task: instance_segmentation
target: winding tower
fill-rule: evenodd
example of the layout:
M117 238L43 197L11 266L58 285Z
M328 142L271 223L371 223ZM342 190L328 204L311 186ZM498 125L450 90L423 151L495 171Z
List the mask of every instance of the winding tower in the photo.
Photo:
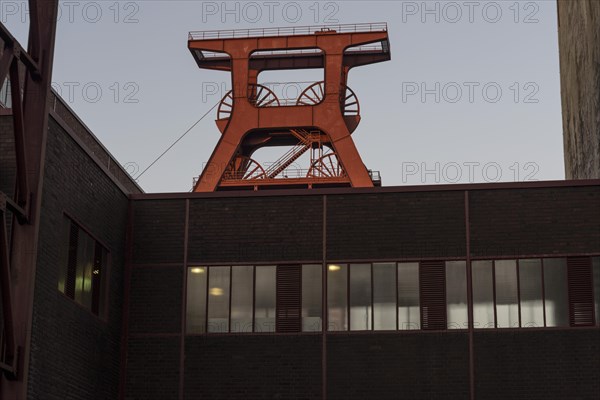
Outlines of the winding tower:
M293 27L218 31L189 32L188 46L199 67L205 69L230 71L232 79L232 90L225 94L218 106L216 124L222 135L202 173L194 183L194 192L240 189L320 187L370 187L380 184L379 173L366 169L351 137L360 122L360 108L357 96L347 85L350 68L389 60L391 56L386 23L371 23L327 26ZM324 80L306 85L296 99L281 99L270 87L258 83L258 75L264 71L310 69L324 69ZM264 147L288 148L279 159L268 165L261 165L253 159L253 153ZM292 164L308 152L310 161L305 169L291 168Z

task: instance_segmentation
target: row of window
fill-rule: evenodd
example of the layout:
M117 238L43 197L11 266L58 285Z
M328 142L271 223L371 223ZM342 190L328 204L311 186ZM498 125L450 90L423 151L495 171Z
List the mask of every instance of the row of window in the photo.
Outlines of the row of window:
M568 282L567 263L565 258L502 260L473 262L473 319L476 328L532 327L546 327L569 326Z
M324 272L321 264L265 266L236 266L192 267L188 269L187 286L187 333L192 334L236 332L290 332L394 330L429 329L468 329L468 305L467 266L465 261L431 261L421 262L328 264ZM471 267L473 310L473 324L476 329L496 328L582 326L600 322L600 258L583 257L574 259L558 258L472 261ZM589 301L585 304L578 299L589 292ZM327 327L323 327L323 312L327 313ZM584 267L577 270L577 262Z
M222 332L276 332L277 322L283 323L291 312L289 308L280 312L280 319L276 318L277 312L277 297L279 293L281 304L290 299L282 292L285 288L298 304L296 308L302 331L321 331L322 295L321 281L322 270L321 265L303 265L301 269L290 266L251 266L193 267L188 269L187 308L187 333ZM294 269L300 270L301 279L291 283L297 287L284 287L287 272L295 272Z

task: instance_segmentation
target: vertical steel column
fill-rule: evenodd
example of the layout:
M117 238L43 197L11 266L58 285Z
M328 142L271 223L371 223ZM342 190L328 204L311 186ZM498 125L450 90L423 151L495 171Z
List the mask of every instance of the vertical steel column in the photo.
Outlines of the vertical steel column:
M32 324L33 300L38 238L45 152L48 124L48 101L52 71L58 4L58 0L29 0L30 20L28 51L24 52L3 25L0 25L0 35L5 43L5 51L13 50L13 57L4 54L0 63L0 73L5 76L7 67L10 63L11 85L16 88L20 87L17 59L25 65L26 71L23 99L21 101L20 90L13 94L13 107L15 142L19 183L17 194L19 208L23 208L24 213L12 227L10 270L10 282L6 282L11 286L12 296L8 299L3 299L3 307L12 307L14 318L13 326L5 326L6 330L11 330L14 336L16 355L11 365L12 371L6 371L0 378L0 399L26 399Z
M122 327L120 352L121 350L120 367L119 399L124 400L126 393L127 356L129 332L129 315L130 297L132 273L133 253L134 249L133 246L134 240L133 236L134 232L134 212L135 202L130 199L128 206L128 212L126 232L125 251L125 259L124 266L125 270L124 277L124 288L122 312Z
M185 199L185 214L184 237L183 271L182 283L181 318L180 352L180 359L179 370L180 374L179 381L179 399L184 400L184 386L185 382L184 377L185 346L186 324L187 294L187 283L188 261L188 247L189 225L189 219L190 199Z
M465 190L464 195L465 211L466 247L466 257L467 279L467 293L468 313L469 361L469 386L470 400L475 400L475 383L474 360L474 332L473 309L473 287L471 261L470 236L470 221L469 198L469 192Z
M327 292L327 195L323 195L322 234L322 312L322 391L322 400L326 400L327 396L327 343L328 321Z

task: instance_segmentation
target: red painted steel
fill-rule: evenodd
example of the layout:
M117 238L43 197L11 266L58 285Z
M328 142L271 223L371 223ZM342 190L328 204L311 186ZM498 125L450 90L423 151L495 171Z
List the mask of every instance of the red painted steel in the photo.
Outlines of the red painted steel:
M386 23L307 27L279 28L205 32L190 32L188 46L200 68L230 71L232 75L232 90L224 96L218 109L216 123L222 135L199 179L194 183L194 192L213 192L222 189L296 188L331 187L374 187L371 174L364 165L351 137L360 120L360 110L357 96L347 85L348 72L354 67L389 60L391 56ZM306 88L297 99L281 100L268 88L257 83L259 73L268 70L301 69L324 68L325 79ZM292 146L292 150L284 155L269 169L259 165L252 157L257 150L268 146L273 147ZM285 169L306 151L311 151L311 163L304 172L295 169L292 177ZM306 132L317 132L318 139L302 137Z

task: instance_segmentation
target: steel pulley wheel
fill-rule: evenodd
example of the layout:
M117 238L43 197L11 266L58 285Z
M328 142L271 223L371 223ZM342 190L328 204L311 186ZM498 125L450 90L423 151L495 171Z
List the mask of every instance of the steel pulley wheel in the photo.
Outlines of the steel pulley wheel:
M311 166L307 174L307 177L312 178L324 178L345 177L346 174L342 166L338 161L337 155L333 152L314 161Z
M259 163L252 159L246 156L237 156L229 165L224 174L224 179L235 180L240 180L263 179L266 177L265 171Z

